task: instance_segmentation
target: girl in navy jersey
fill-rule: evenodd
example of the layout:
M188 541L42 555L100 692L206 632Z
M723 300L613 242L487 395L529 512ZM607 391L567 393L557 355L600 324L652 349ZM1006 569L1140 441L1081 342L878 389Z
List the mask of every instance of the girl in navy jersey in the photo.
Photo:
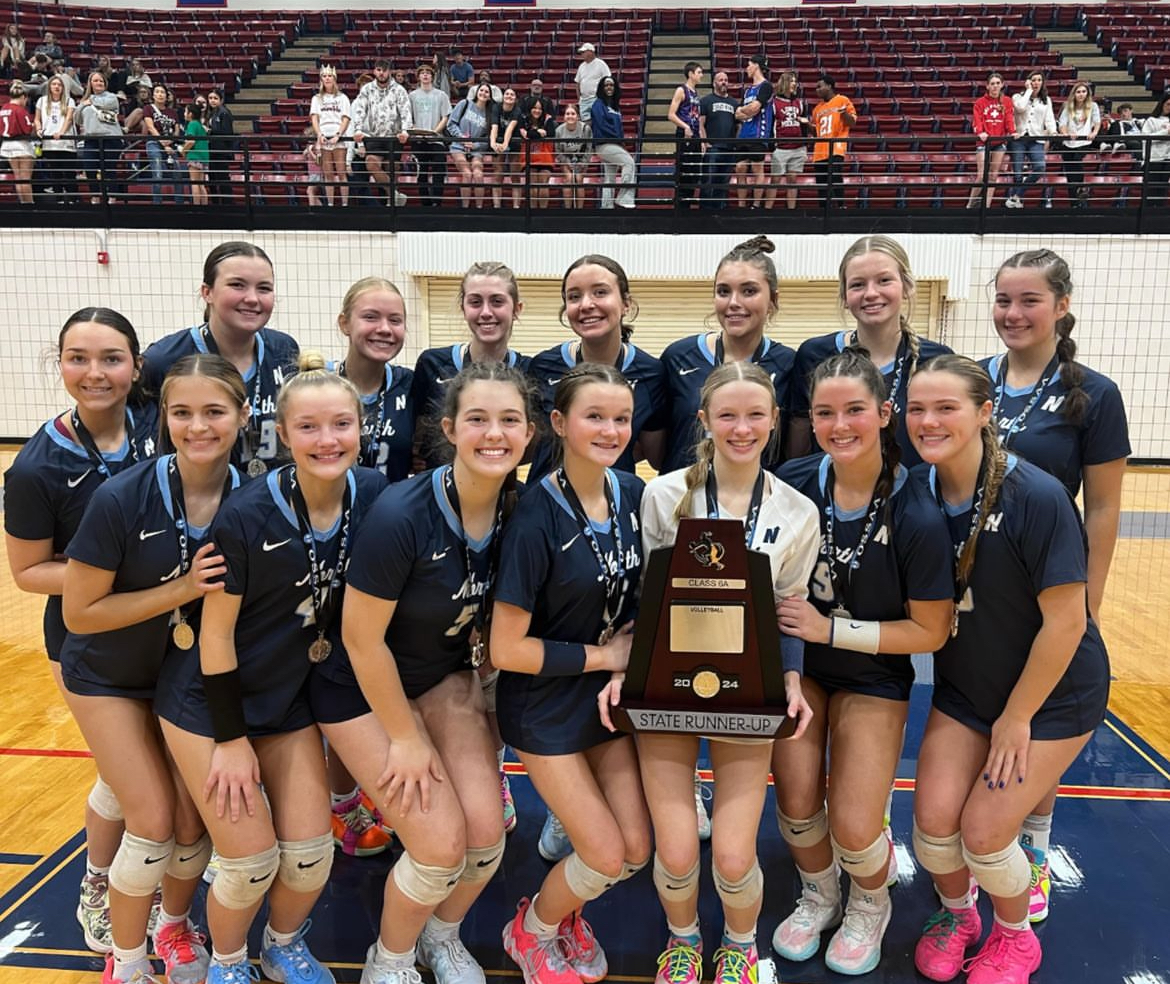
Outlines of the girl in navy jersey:
M209 526L227 494L239 485L240 476L228 463L239 429L247 423L246 391L238 370L219 356L201 355L181 359L164 380L159 403L172 453L128 468L96 490L67 552L62 609L70 631L61 650L61 663L68 704L101 770L125 812L125 832L109 873L113 951L108 957L103 983L124 982L154 973L147 956L147 926L154 894L162 883L162 904L154 933L154 948L172 981L194 984L205 977L209 956L188 918L191 900L211 852L211 843L187 793L176 796L176 785L151 704L164 658L186 659L195 638L199 601L206 593L222 589L223 560L207 537Z
M993 414L1002 445L1061 480L1074 497L1083 489L1084 521L1088 544L1088 600L1090 616L1098 622L1105 585L1118 534L1123 476L1130 449L1125 409L1118 387L1109 378L1075 361L1076 345L1071 336L1075 320L1069 309L1073 284L1067 262L1048 249L1017 253L1004 262L996 276L993 315L996 331L1008 351L982 362L994 386ZM1050 879L1047 855L1057 791L1054 787L1024 822L1021 839L1033 868L1029 917L1035 923L1047 918Z
M511 497L506 486L534 431L535 402L526 376L497 362L471 363L446 387L441 426L454 450L454 461L386 490L367 518L350 567L343 622L348 661L335 654L314 678L312 696L315 715L330 743L366 788L379 791L405 851L387 878L379 938L369 949L363 979L368 984L411 984L416 960L433 970L439 984L483 983L484 973L458 937L462 920L501 863L505 845L495 745L476 668L484 661L486 605L500 561L501 528Z
M771 379L779 406L786 406L795 354L790 348L764 336L770 322L778 310L778 281L775 266L769 255L776 247L767 237L759 236L738 245L721 260L714 278L714 308L721 330L686 337L670 344L661 355L671 411L663 471L674 471L692 465L699 436L698 413L701 392L710 373L723 363L750 362L759 365ZM765 466L779 464L779 441L771 444Z
M551 424L559 443L553 471L528 488L508 526L503 545L491 630L492 658L501 670L497 707L504 739L518 752L539 794L564 824L574 850L551 869L531 903L526 897L504 930L504 948L519 966L527 984L576 984L600 981L607 974L607 957L580 913L584 904L645 866L650 852L649 820L642 792L633 739L606 731L598 716L598 697L609 684L609 672L624 670L628 661L642 560L638 514L643 484L639 477L614 468L631 438L636 400L629 383L612 364L584 364L571 368L557 384Z
M780 607L780 626L805 641L804 692L814 712L813 724L800 740L776 742L772 758L779 828L797 864L802 890L795 909L774 932L773 950L788 960L807 960L819 950L822 931L842 921L840 878L842 867L852 879L843 923L829 943L824 962L832 971L863 975L876 967L892 911L887 887L892 875L892 847L883 830L885 805L901 752L914 671L908 654L938 650L947 637L952 613L953 570L946 526L935 504L901 467L892 410L881 374L864 350L848 347L818 365L811 381L811 416L817 443L829 451L786 463L777 474L811 500L820 512L820 555L809 586L811 599L785 599ZM831 744L833 782L827 788L826 763Z
M675 544L680 519L689 516L744 519L746 545L769 556L775 600L805 597L818 546L816 511L811 503L763 468L764 453L777 434L779 411L772 380L762 368L747 361L727 363L713 370L703 387L698 414L706 434L695 449L696 463L687 469L660 475L647 486L641 510L644 551ZM714 984L748 984L757 980L756 924L762 903L763 877L756 854L756 841L766 792L772 740L709 740L715 792L712 825L712 870L724 917L722 944L715 954ZM667 919L669 939L658 963L657 984L697 984L703 977L698 907L699 840L693 820L692 779L701 737L641 733L637 740L642 776L655 832L654 882ZM780 652L769 656L783 660L788 715L797 719L796 735L804 733L811 715L800 684L802 641L785 634ZM620 677L611 688L614 703L620 690Z
M273 266L267 254L257 246L243 241L228 241L214 248L205 259L200 292L205 305L203 324L172 333L149 346L144 355L143 377L148 390L155 391L172 364L184 355L208 352L224 356L240 371L248 388L250 416L233 461L244 466L250 475L261 475L271 467L280 452L275 419L276 397L286 375L295 368L299 346L291 336L267 327L274 305L275 292Z
M76 407L50 420L23 447L5 476L5 524L7 555L13 578L20 590L47 596L44 617L44 641L54 679L64 695L59 659L66 632L60 607L65 568L64 553L77 529L89 499L107 478L153 455L158 414L143 392L140 376L141 357L137 335L127 318L108 308L88 307L71 314L58 335L57 348L62 381ZM110 952L111 942L107 901L109 868L123 834L122 812L114 793L99 776L88 798L86 810L87 864L77 913L88 947L100 953Z
M458 296L461 312L471 336L469 342L424 350L416 363L411 398L415 420L416 448L423 467L432 468L442 463L442 455L431 449L443 446L438 422L444 403L444 389L464 367L477 362L500 362L524 371L529 359L508 348L514 324L524 308L513 271L502 263L490 261L473 264L464 275Z
M860 238L845 252L839 267L839 300L856 322L854 329L806 339L797 350L788 406L791 414L789 456L803 455L814 449L809 414L809 381L813 370L822 360L852 344L865 349L882 372L897 425L897 437L903 461L909 468L921 460L906 433L904 414L907 384L919 361L951 351L947 346L918 336L910 326L916 283L903 245L888 236L877 235Z
M314 353L301 357L298 374L283 387L274 414L279 437L289 447L293 462L244 487L219 511L210 535L226 566L225 590L205 597L197 659L165 663L156 698L164 736L219 854L219 869L207 899L208 922L213 949L207 984L244 984L253 972L247 958L247 931L266 894L269 905L260 958L263 973L272 980L330 984L334 977L312 957L304 940L308 915L327 879L334 853L322 741L313 722L304 688L312 664L327 659L336 639L335 619L356 528L386 481L377 471L354 467L360 449L361 405L352 383L324 370L324 360Z
M632 344L633 321L637 314L637 305L630 293L629 282L623 267L607 256L588 254L571 263L562 280L560 320L578 336L578 341L566 341L533 357L529 371L540 391L544 412L550 415L556 404L556 389L561 379L575 365L588 362L614 366L629 384L635 397L630 440L614 467L633 473L636 460L646 459L656 468L662 460L665 421L661 413L664 396L662 363ZM530 483L551 470L557 442L549 439L537 445L529 474Z
M914 954L917 968L927 977L945 982L967 967L969 984L1025 984L1041 962L1041 947L1028 922L1030 867L1017 838L1026 815L1080 753L1105 714L1109 685L1108 657L1095 623L1087 616L1085 538L1074 504L1059 480L1001 448L993 415L993 388L985 370L969 359L948 354L923 365L911 382L906 416L911 436L929 468L919 473L945 515L957 558L952 636L936 654L933 704L918 758L914 842L919 863L931 873L943 906L928 922ZM979 940L982 926L970 892L970 875L992 899L996 923L977 956L964 963L965 950Z

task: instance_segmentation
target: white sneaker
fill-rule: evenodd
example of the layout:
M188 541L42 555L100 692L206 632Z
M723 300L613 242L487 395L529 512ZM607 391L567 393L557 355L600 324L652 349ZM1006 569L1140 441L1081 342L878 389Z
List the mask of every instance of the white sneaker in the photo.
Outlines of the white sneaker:
M712 793L704 784L697 770L694 776L694 791L696 808L698 836L700 840L709 840L712 832L711 821L703 801L712 797Z
M382 965L377 962L377 942L370 946L360 980L360 984L422 984L422 979L417 969L413 966L399 968Z
M833 936L826 951L825 962L827 969L846 975L859 975L868 973L877 967L881 957L881 944L892 914L892 905L887 894L884 905L875 904L868 892L853 886L841 926Z
M805 882L794 911L777 927L772 940L773 949L776 954L794 962L804 961L815 955L820 946L821 934L841 921L842 913L840 898L830 900L820 893L814 882Z
M1005 201L1005 207L1016 209L1023 208L1023 204L1017 195L1011 195Z
M424 929L418 940L416 951L417 962L423 967L432 971L438 984L485 984L484 972L457 934L449 937L430 936Z
M394 196L395 205L399 207L407 206L408 201L407 195L399 191L395 191Z

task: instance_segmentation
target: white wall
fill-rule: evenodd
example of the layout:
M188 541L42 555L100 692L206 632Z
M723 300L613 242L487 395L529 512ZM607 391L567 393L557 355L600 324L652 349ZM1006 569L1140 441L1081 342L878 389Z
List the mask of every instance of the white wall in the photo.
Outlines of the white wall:
M710 237L470 236L463 234L279 233L58 230L0 229L0 253L10 258L0 279L6 316L0 328L0 436L24 437L66 403L51 362L56 335L70 312L93 303L114 307L130 317L144 343L201 320L198 290L203 257L223 239L247 238L268 250L276 266L278 304L272 325L295 335L304 347L341 355L335 320L342 296L350 283L371 273L386 276L403 288L412 329L422 322L422 278L426 275L461 275L471 259L499 259L512 265L519 276L558 277L568 258L604 249L624 264L632 280L660 277L667 268L678 278L709 282L718 256L732 243ZM1076 337L1083 361L1118 381L1129 409L1135 456L1170 458L1170 434L1164 424L1170 409L1170 325L1165 316L1165 272L1170 269L1170 237L1021 237L901 236L920 275L944 280L948 299L940 334L956 350L978 358L996 350L987 288L1000 261L1018 250L1047 246L1064 255L1074 269ZM834 278L837 260L852 237L776 237L782 277ZM410 364L428 341L413 329L401 360ZM698 330L707 311L701 311L692 324L679 324L679 335ZM102 245L111 256L108 267L96 263Z

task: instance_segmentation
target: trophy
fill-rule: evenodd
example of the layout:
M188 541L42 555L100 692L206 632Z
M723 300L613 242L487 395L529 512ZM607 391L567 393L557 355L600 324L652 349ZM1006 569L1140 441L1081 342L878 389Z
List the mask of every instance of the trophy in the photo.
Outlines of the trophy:
M705 735L710 737L771 739L788 737L795 730L796 720L788 717L769 557L745 547L744 525L737 520L685 518L680 521L675 545L654 550L648 559L628 668L619 705L612 709L613 721L622 731Z

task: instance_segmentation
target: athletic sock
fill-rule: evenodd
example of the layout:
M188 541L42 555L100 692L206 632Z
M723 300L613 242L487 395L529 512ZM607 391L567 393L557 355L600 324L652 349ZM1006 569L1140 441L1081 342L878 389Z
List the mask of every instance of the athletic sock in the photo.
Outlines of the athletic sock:
M1004 920L996 913L994 919L996 924L1005 929L1010 931L1021 932L1029 929L1030 925L1026 914L1022 921L1015 923Z
M152 969L147 956L148 951L145 939L139 946L128 950L113 946L113 973L116 980L125 982L130 980L135 972L151 973Z
M423 933L433 939L452 939L459 935L462 920L454 922L447 922L432 914L424 926Z
M969 888L965 895L955 898L950 898L940 895L940 900L942 904L946 909L954 911L969 909L974 908L975 903Z
M407 951L399 953L386 948L379 937L376 942L376 961L379 965L389 968L413 968L416 961L416 952L413 946Z
M335 807L348 802L358 796L360 792L360 787L356 786L350 792L339 794L331 791L330 796L331 806Z
M546 923L536 915L536 901L539 896L534 897L525 914L523 922L523 929L532 934L539 940L548 940L557 935L560 925Z
M797 867L798 873L803 883L811 883L814 887L816 892L828 903L839 901L841 896L840 879L840 871L835 862L821 872L807 872Z
M723 932L723 943L732 945L740 949L746 949L756 944L756 926L744 933L740 933L733 930L725 924Z
M189 909L180 915L172 915L166 911L165 907L160 905L156 925L156 933L161 929L167 926L177 924L184 924L188 921L189 913Z
M213 948L211 958L211 962L216 964L228 966L237 964L247 959L247 943L239 949L227 954L222 954Z
M263 933L262 946L266 949L273 947L285 947L291 945L298 935L299 928L291 933L279 933L274 930L270 923L265 925Z
M671 938L695 947L701 939L700 924L697 916L688 926L679 927L667 922L668 932Z
M1024 819L1019 840L1021 844L1028 852L1030 861L1037 864L1043 864L1047 859L1053 818L1051 814L1042 815L1038 814L1030 814Z

